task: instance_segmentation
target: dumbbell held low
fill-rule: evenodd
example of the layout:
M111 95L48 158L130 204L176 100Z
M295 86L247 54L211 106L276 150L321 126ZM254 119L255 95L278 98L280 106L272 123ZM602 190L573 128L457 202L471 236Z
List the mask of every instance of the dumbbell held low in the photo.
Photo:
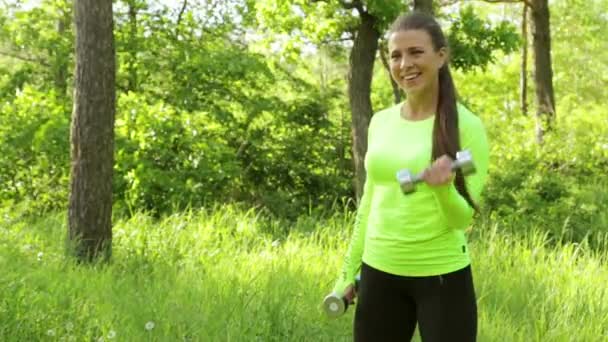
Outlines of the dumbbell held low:
M323 303L323 310L325 311L326 315L332 318L338 317L344 314L347 310L351 302L343 295L333 292L325 297ZM355 280L355 292L358 288L360 280L360 276L358 275Z
M454 160L451 166L452 171L459 169L461 170L464 176L466 176L475 173L476 170L473 161L471 153L469 150L463 150L456 153L456 160ZM404 194L410 194L416 191L416 184L422 181L422 173L414 175L407 169L402 169L397 172L396 176L399 183Z

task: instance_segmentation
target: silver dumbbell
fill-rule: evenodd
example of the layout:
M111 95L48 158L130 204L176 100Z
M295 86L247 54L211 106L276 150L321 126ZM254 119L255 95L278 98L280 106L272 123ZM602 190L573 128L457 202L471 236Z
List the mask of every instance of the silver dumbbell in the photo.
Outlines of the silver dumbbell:
M397 172L396 176L399 183L404 194L409 194L415 192L416 188L416 184L422 181L422 172L416 175L412 175L410 171L406 169L402 169ZM462 173L466 176L475 173L476 170L473 161L471 153L469 150L463 150L456 153L456 160L452 162L451 168L453 171L457 169L461 169Z
M323 303L323 309L328 316L332 318L339 317L345 313L349 306L349 300L343 295L333 292L325 297ZM360 276L357 276L355 282L355 290L357 290L360 280Z

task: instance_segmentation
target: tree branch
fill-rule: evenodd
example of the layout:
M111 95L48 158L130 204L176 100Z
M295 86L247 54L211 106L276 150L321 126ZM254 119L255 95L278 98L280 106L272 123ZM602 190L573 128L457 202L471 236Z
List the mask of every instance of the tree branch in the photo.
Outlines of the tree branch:
M176 41L177 40L179 40L180 30L180 24L182 20L183 15L186 9L188 2L188 0L184 0L181 8L179 14L178 12L178 16L175 27L175 33L174 33Z
M6 56L9 57L27 62L36 63L46 67L50 67L50 63L49 65L45 60L38 58L33 58L19 55L15 53L13 53L9 51L1 51L0 49L0 55Z
M176 26L180 26L179 25L182 19L182 17L186 9L188 2L188 0L184 0L183 4L177 18Z

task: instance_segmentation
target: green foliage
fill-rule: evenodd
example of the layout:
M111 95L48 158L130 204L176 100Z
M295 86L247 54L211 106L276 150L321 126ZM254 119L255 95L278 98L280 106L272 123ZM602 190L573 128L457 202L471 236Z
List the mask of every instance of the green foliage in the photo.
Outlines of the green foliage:
M117 148L115 170L115 192L119 203L123 203L129 208L137 208L159 212L167 212L175 206L183 207L190 204L196 207L204 205L205 200L213 195L217 198L226 199L229 186L238 173L238 165L234 153L225 140L225 129L207 113L193 114L178 110L161 102L150 105L133 94L120 97L116 127Z
M30 203L31 211L63 208L67 202L69 157L69 111L66 104L57 100L53 93L47 94L25 87L23 91L17 93L12 102L6 102L0 105L0 182L4 186L0 190L0 199L4 205L24 201Z
M317 101L304 98L277 104L276 112L264 112L251 120L246 127L225 125L211 113L182 111L161 102L150 105L143 99L131 94L120 98L117 122L117 148L115 184L117 202L125 209L144 209L160 213L187 206L198 207L215 202L243 201L266 208L278 215L292 217L308 210L309 206L331 203L335 198L332 194L349 192L349 182L336 169L336 165L327 165L326 161L336 157L334 146L330 143L332 127Z
M176 9L149 6L144 0L117 1L116 6L116 37L119 66L118 79L119 94L116 133L115 202L118 214L146 210L160 215L176 208L207 206L220 202L241 202L290 220L302 213L351 197L350 116L345 95L348 47L342 40L350 37L359 20L356 10L346 10L339 2L277 1L191 2L178 23ZM555 80L558 102L558 126L541 148L534 141L534 117L519 117L519 60L513 53L519 42L512 26L502 23L489 25L490 10L481 11L478 4L467 6L447 18L452 24L450 34L458 88L464 102L485 119L493 146L493 168L485 196L486 214L521 223L512 225L524 230L532 226L542 227L556 236L582 241L587 232L599 232L606 224L606 194L595 189L605 187L605 111L601 105L602 75L594 72L574 72L572 64L582 70L603 63L605 52L601 45L604 17L593 14L602 13L606 3L571 0L551 6L554 15L564 19L552 22L555 35ZM4 57L0 79L0 172L2 205L25 203L31 212L62 209L67 203L69 163L69 100L52 92L53 75L59 66L72 63L72 32L69 28L61 36L54 25L72 10L65 1L45 1L28 11L18 6L2 7L0 18L2 48L38 62ZM376 62L372 99L376 110L392 103L392 91L386 71ZM402 6L403 2L366 1L365 7L378 18L383 31ZM582 42L570 32L575 23L586 35ZM134 4L138 10L135 23L128 16L127 5ZM299 43L314 43L317 48L298 53ZM265 39L276 41L283 39L283 48L264 45ZM572 53L569 46L580 46L586 53ZM215 12L204 6L219 5Z
M576 101L583 103L596 101L605 98L605 90L608 86L608 51L605 38L608 34L608 2L604 0L565 0L558 1L551 5L552 49L552 56L554 67L554 77L556 97L576 97ZM552 18L559 18L557 21Z
M570 112L572 116L563 119L555 131L550 134L542 146L529 142L533 126L514 123L515 126L524 127L527 134L517 134L512 132L495 146L492 155L503 158L495 158L493 177L486 194L490 204L489 208L502 216L507 216L521 223L523 227L540 226L550 232L552 237L565 238L570 241L581 241L589 235L592 240L603 233L608 222L608 193L598 190L606 187L606 181L603 175L608 168L608 142L607 138L608 124L600 119L606 115L602 107L573 108Z
M506 21L502 21L493 27L489 20L485 20L476 15L473 6L469 5L461 9L457 18L454 18L449 30L448 39L452 56L450 62L455 68L467 70L477 67L484 69L490 64L496 61L494 54L496 50L507 54L514 52L520 43L520 37L514 26Z
M116 34L119 65L118 80L119 96L116 126L115 202L118 214L144 209L158 214L189 206L204 206L214 202L242 201L269 209L275 214L291 217L324 203L331 203L337 198L350 196L350 171L344 167L348 162L348 139L343 139L344 120L336 120L330 113L335 107L337 89L333 79L326 78L321 93L306 80L312 73L296 75L275 61L273 57L251 52L243 39L244 29L224 17L211 22L194 14L193 9L204 5L200 2L193 3L177 23L166 6L153 10L140 1L118 3ZM8 94L24 86L32 96L9 100L0 116L5 124L4 148L18 150L18 156L7 153L4 161L5 169L14 166L2 176L12 185L0 191L7 202L33 201L31 211L62 209L67 202L69 115L65 109L71 107L50 95L48 105L62 107L62 116L47 108L43 109L44 115L36 115L27 105L48 97L33 88L46 89L49 79L36 80L38 65L23 62L22 70L0 80ZM21 17L45 16L46 11L60 4L46 3L29 11L16 11ZM48 32L43 32L37 44L41 46L53 45ZM137 8L137 15L134 22L126 10L129 3ZM36 31L33 26L26 26L19 37L28 37ZM32 170L52 168L51 177ZM17 30L17 21L11 21L10 30ZM11 119L14 111L19 112L20 120ZM327 164L332 159L342 160L337 164ZM61 138L62 144L48 143ZM13 160L28 160L17 165ZM32 127L31 131L15 128Z
M605 173L608 168L608 123L606 119L606 110L599 104L581 104L579 95L558 98L558 126L546 136L544 144L540 145L535 142L535 118L522 116L518 109L516 81L517 77L517 62L505 65L495 65L489 73L472 73L466 76L457 74L457 85L464 100L473 110L481 116L487 128L491 146L490 176L484 196L484 214L513 223L508 226L524 232L536 228L546 231L553 240L581 241L588 239L595 245L599 236L604 233L608 217L608 194L601 190L607 187Z
M62 0L44 0L31 9L23 9L15 5L5 4L0 5L0 12L5 14L5 20L0 19L0 46L4 47L11 55L18 56L20 60L27 61L25 65L10 70L8 80L4 86L0 82L0 98L11 96L15 88L10 87L21 88L25 82L35 83L49 90L56 86L55 81L55 75L61 69L68 70L72 64L74 45L74 37L71 25L72 6L70 1ZM57 28L60 21L65 26L62 33ZM65 96L64 89L60 89L61 93L57 93L58 96ZM66 77L71 76L68 71Z

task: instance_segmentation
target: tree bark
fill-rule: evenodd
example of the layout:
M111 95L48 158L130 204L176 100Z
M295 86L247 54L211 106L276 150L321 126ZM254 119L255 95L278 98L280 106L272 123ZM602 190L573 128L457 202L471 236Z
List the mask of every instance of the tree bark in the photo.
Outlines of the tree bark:
M55 59L54 64L54 84L57 95L64 98L67 94L68 60L68 56L60 46L56 46L51 53L53 54ZM71 23L68 11L64 12L60 11L59 15L56 22L57 24L57 32L59 37L63 37L65 34Z
M371 101L371 85L375 58L380 34L375 27L375 18L366 12L360 12L360 22L349 58L350 68L348 78L348 88L349 100L352 118L352 122L351 126L353 139L353 157L355 169L355 190L358 202L361 197L366 176L364 165L364 160L367 149L367 135L369 123L373 112Z
M59 44L59 45L56 44L50 49L49 54L54 57L52 63L53 77L53 83L55 87L55 92L59 97L64 98L67 96L68 86L68 72L70 55L69 57L69 51ZM57 34L60 39L65 36L66 32L69 32L72 21L72 13L63 7L58 10L56 24Z
M432 15L433 13L434 15L433 6L433 0L414 0L414 10L416 10L428 13Z
M550 14L548 4L548 0L532 0L532 9L531 7L533 44L535 60L535 68L534 77L536 89L536 101L537 105L536 120L536 138L538 143L542 143L545 133L551 129L555 118L555 106L553 84L552 80L553 74L552 70L551 53Z
M71 176L68 218L68 229L69 246L80 261L92 261L100 257L107 260L111 254L112 228L111 224L112 204L112 186L114 138L115 101L115 76L116 68L113 32L112 0L75 0L74 15L76 27L76 57L74 103L71 127Z
M128 82L127 91L137 92L138 88L137 61L138 43L138 19L137 21L138 9L137 4L133 1L129 1L128 6L129 28L129 59L127 63L128 77Z
M520 79L520 101L522 113L524 116L528 116L527 93L527 71L528 49L528 32L527 28L528 24L528 7L525 3L523 6L522 22L521 27L523 41L522 46L522 57Z

